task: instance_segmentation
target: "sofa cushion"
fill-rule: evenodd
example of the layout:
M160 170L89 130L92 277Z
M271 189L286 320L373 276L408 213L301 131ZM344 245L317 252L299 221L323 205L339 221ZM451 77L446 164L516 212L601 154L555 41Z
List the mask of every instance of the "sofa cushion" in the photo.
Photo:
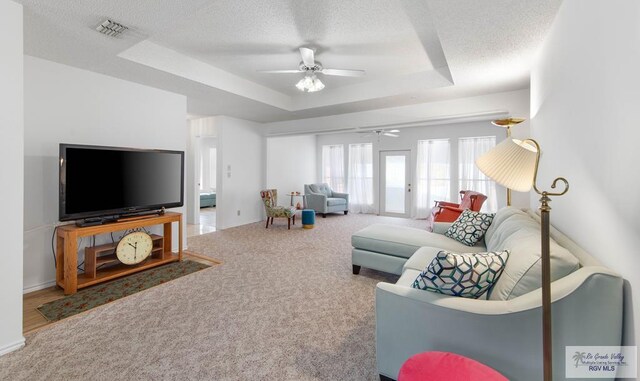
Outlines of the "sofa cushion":
M497 212L492 226L487 233L486 242L488 251L509 250L511 254L501 278L491 290L489 294L489 300L508 300L525 294L541 287L541 235L540 224L523 211L513 208L504 208ZM555 281L571 273L579 268L579 260L569 251L551 239L550 243L551 253L551 280Z
M402 274L396 283L398 285L400 285L411 288L414 282L417 277L421 272L420 270L408 269L402 272Z
M346 199L342 198L334 198L330 197L328 198L327 199L327 206L333 206L342 205L346 205Z
M440 248L426 246L418 249L407 261L404 266L404 269L411 269L421 271L426 268L442 249Z
M472 211L467 209L463 211L459 217L454 221L445 234L445 236L452 238L468 246L473 246L482 238L493 221L494 215Z
M446 250L454 252L466 252L470 250L469 247L442 235L419 229L393 225L375 224L367 227L357 232L352 235L352 246L359 249L401 257L408 258L422 246L438 247L441 250ZM486 251L482 240L476 244L473 251Z
M500 277L509 256L509 251L458 254L445 251L440 251L427 267L417 276L411 287L448 295L472 298L477 298L483 295Z
M515 214L521 214L525 212L517 208L508 206L497 211L494 216L492 223L487 230L484 237L485 245L493 247L497 247L498 244L494 240L494 238L498 240L500 239L494 236L498 227L502 224L503 221ZM503 229L498 232L499 236L505 234L505 230ZM494 244L489 245L490 240Z
M328 184L324 183L319 183L321 184L310 184L309 187L310 188L312 192L326 195L327 197L331 197L332 195L332 191Z

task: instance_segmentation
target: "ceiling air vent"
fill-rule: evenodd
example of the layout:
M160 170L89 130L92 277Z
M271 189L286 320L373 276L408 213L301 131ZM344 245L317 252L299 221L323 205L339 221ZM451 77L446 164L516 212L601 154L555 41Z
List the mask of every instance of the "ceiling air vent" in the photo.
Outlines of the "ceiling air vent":
M101 33L109 36L116 37L118 36L128 29L127 27L121 24L108 19L96 27L96 30Z

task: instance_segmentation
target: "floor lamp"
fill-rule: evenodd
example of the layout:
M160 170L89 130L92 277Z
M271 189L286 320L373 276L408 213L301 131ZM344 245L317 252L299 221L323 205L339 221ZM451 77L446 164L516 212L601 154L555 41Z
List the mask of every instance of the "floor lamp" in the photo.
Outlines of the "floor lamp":
M555 189L559 182L563 183L564 189L558 192L542 191L536 185L540 156L540 145L533 139L520 140L508 138L476 160L476 164L481 172L501 185L519 192L528 192L532 188L540 195L541 231L542 288L543 330L543 367L544 381L552 381L552 342L551 305L550 246L550 197L564 195L569 189L568 181L561 177L554 179L550 188Z
M526 120L523 118L516 118L512 117L512 118L493 120L491 123L496 126L505 128L507 135L507 139L511 138L511 128L516 125L521 123ZM511 189L507 187L506 191L507 195L507 206L511 206Z

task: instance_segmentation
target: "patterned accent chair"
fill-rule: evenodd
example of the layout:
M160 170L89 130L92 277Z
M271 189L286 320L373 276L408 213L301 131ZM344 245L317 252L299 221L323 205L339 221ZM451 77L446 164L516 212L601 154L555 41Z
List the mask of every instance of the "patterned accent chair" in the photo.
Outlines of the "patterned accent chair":
M334 192L327 183L322 183L318 184L305 184L304 189L307 208L315 210L316 213L321 213L324 219L327 213L340 212L344 212L345 216L348 212L349 206L349 195L345 193Z
M288 229L290 230L292 222L295 226L295 215L296 211L295 207L285 206L277 206L277 189L267 189L260 192L263 203L264 204L267 217L266 225L265 228L268 228L271 223L272 226L274 218L287 218L288 222Z
M436 201L434 206L431 211L431 215L429 216L427 230L429 231L433 231L434 223L439 222L452 222L456 220L464 210L469 209L473 211L479 211L486 200L487 196L481 193L468 190L462 190L460 193L461 201L459 204L442 201Z

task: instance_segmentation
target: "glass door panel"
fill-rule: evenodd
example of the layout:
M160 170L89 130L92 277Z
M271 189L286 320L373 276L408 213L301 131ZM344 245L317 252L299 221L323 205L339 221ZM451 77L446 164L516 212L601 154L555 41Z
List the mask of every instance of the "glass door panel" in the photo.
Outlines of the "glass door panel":
M411 199L410 195L411 189L411 185L409 182L411 177L410 164L410 151L381 151L381 214L404 217L410 217Z

